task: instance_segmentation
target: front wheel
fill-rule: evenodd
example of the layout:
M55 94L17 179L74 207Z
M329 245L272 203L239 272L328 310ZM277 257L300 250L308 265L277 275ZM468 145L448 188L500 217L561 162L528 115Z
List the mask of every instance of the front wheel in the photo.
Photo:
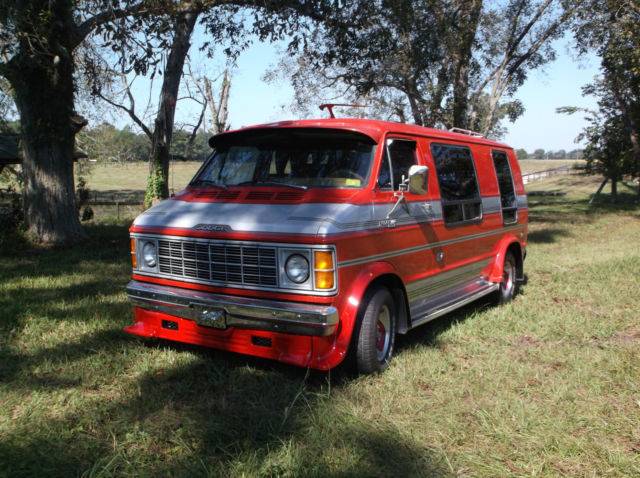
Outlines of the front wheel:
M499 304L503 304L511 301L518 291L517 276L517 266L515 258L511 252L508 252L505 257L503 269L503 277L499 289L496 293L496 302Z
M354 339L356 364L358 373L367 374L379 372L387 368L393 353L395 341L396 327L396 309L393 297L387 288L379 286L374 288L367 293L363 302Z

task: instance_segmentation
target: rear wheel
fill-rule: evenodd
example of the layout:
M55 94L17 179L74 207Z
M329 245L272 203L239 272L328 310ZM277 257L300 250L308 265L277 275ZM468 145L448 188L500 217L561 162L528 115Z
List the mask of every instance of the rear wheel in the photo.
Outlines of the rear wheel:
M510 252L508 252L505 257L503 268L503 276L501 284L500 282L500 287L496 294L496 302L499 304L503 304L512 300L516 294L518 289L517 278L517 264L514 255Z
M362 374L368 374L382 371L387 367L392 356L394 347L397 321L395 304L392 295L388 289L378 285L367 293L363 302L354 340L357 371Z

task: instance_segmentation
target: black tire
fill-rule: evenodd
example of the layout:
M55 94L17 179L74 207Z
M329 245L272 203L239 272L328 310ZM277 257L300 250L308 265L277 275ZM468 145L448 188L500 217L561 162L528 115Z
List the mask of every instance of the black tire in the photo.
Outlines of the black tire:
M519 285L517 279L517 263L514 256L510 251L505 255L503 270L503 279L497 292L496 293L495 300L498 305L504 304L509 302L514 298L518 291Z
M370 374L383 371L388 365L392 357L394 348L397 323L397 313L393 297L389 290L382 286L375 286L366 293L359 312L357 325L354 331L353 354L358 374Z

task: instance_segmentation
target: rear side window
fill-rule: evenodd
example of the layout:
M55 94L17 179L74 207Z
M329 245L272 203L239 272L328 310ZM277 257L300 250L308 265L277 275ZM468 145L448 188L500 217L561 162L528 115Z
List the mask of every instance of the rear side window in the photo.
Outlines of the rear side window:
M482 217L482 203L479 191L473 159L469 147L440 144L432 144L431 149L436 169L442 200L444 220L446 224L452 224L476 220Z
M492 155L500 192L503 221L505 223L512 223L517 221L517 200L514 187L511 170L506 153L502 151L493 151Z
M409 168L413 165L417 164L416 147L416 141L393 139L387 141L387 147L385 151L378 179L378 187L382 189L389 189L398 190L403 176L407 179Z

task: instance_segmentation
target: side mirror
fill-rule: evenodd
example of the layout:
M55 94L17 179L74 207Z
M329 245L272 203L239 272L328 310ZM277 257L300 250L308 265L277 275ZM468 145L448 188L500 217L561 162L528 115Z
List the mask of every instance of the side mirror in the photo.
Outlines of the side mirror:
M408 189L410 193L415 194L423 195L427 193L428 189L428 174L429 170L427 166L421 165L414 165L409 168L409 172Z

